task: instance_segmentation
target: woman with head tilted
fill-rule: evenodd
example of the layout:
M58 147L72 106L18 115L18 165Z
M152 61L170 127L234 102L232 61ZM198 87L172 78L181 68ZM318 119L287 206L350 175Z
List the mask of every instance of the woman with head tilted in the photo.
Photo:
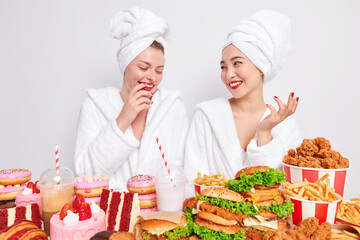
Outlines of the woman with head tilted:
M156 137L160 137L162 143L166 149L168 160L175 164L182 166L183 160L185 140L188 127L188 122L184 105L181 101L179 92L173 92L159 87L162 80L165 60L166 42L168 31L168 23L148 10L135 7L117 13L111 20L110 27L112 37L120 40L120 47L117 54L117 58L123 80L121 89L111 87L100 89L88 89L88 96L81 108L79 119L75 153L75 168L78 176L100 173L108 174L110 187L124 191L126 187L126 182L131 176L141 173L154 173L163 163L156 141Z
M291 46L290 33L290 21L287 16L271 10L262 10L252 16L241 21L228 35L227 42L222 51L222 57L220 62L221 72L221 79L233 97L229 99L221 98L204 102L198 105L188 135L185 153L185 170L190 180L195 179L197 170L207 174L214 174L219 172L232 179L238 170L246 166L265 165L275 168L281 168L281 162L288 149L298 146L301 141L300 132L297 124L294 119L288 116L294 113L297 107L299 98L290 93L286 104L274 95L274 99L279 107L278 111L271 105L265 104L263 93L263 85L273 79L281 68L287 56Z

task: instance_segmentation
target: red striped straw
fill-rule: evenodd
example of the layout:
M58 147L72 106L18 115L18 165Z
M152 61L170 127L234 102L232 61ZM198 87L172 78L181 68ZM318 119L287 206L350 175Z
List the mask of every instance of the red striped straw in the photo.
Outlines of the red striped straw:
M163 151L163 149L159 141L159 139L157 136L156 141L159 147L159 149L161 153L162 158L164 161L165 166L167 170L167 172L169 176L172 183L175 181L174 180L171 175L171 171L168 165L168 163L166 159L165 160L165 155ZM176 187L175 183L174 183L174 187Z
M59 163L59 159L58 150L58 146L56 146L55 150L56 166L57 183L59 186L60 182L60 178Z

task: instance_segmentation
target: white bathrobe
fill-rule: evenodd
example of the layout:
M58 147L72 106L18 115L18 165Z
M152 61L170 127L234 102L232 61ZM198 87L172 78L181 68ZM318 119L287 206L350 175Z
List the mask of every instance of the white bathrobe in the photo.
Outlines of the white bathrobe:
M164 165L158 146L156 142L156 137L159 137L161 144L163 145L165 156L169 162L183 167L184 151L185 143L188 127L188 121L185 108L181 101L179 92L173 92L160 88L155 93L152 99L153 103L150 107L148 113L144 132L140 143L136 138L130 125L124 133L119 129L116 123L116 119L120 112L124 104L119 94L120 90L115 88L110 87L96 90L92 89L88 90L88 96L82 105L78 122L78 128L75 152L75 167L77 176L83 176L91 174L106 174L109 178L109 187L115 189L122 191L126 191L126 183L129 178L137 174L150 174L154 175L158 169Z
M213 174L220 173L224 175L228 178L234 178L235 174L241 169L248 166L261 165L266 165L274 168L281 169L281 163L284 156L290 148L295 148L301 144L301 140L300 131L298 125L294 119L289 117L285 120L273 128L271 132L272 136L272 140L264 146L257 146L256 134L247 147L246 153L240 145L234 120L230 104L227 98L220 98L200 103L197 107L189 131L186 144L184 168L190 184L199 171L203 174ZM261 120L271 113L267 108ZM194 189L187 189L187 196L193 194Z

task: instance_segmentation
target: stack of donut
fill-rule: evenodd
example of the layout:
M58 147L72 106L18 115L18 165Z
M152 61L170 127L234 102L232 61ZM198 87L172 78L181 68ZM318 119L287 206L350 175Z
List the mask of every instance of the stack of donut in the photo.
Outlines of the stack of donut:
M103 189L108 189L109 184L107 175L94 175L96 176L88 175L90 176L81 177L77 177L74 186L75 194L82 194L86 202L90 204L93 202L97 204L98 206L100 203L100 199Z
M9 169L5 170L1 170L0 173L0 208L7 208L16 206L14 201L16 197L17 194L23 191L26 184L31 178L31 174L30 170L24 169Z
M157 211L156 193L154 181L154 176L149 175L145 175L139 174L128 179L127 184L127 188L130 192L137 193L138 193L138 197L140 202L140 213L143 214L147 212L150 212Z

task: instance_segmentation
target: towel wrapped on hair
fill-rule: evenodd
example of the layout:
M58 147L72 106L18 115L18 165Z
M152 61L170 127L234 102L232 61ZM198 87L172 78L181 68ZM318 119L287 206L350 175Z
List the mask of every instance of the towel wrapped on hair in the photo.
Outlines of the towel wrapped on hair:
M245 54L264 75L263 83L266 83L273 79L281 69L292 47L291 34L291 21L287 16L278 12L271 10L261 10L253 15L240 21L232 30L228 35L227 42L224 47L232 44Z
M120 47L117 54L117 58L122 76L128 64L138 55L147 48L155 41L159 42L163 46L165 51L166 45L166 40L168 37L168 24L166 20L157 16L149 10L136 7L134 7L119 12L113 16L110 22L110 31L111 37L120 40Z

